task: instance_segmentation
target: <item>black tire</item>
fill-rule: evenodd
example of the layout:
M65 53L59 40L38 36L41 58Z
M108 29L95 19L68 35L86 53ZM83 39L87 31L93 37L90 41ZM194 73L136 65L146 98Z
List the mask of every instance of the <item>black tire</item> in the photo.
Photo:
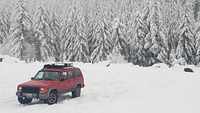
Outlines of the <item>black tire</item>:
M48 104L49 105L51 105L57 103L58 98L57 93L56 91L51 91L46 101Z
M18 102L21 104L28 104L32 102L32 98L22 97L18 97Z
M81 88L82 87L78 86L73 90L75 91L72 91L72 98L79 97L80 97L81 93Z

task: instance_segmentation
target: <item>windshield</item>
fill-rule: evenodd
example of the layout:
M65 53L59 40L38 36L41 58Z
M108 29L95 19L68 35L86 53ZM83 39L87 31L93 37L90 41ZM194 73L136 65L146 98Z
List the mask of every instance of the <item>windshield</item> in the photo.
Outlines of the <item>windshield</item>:
M59 72L47 71L40 71L35 75L34 80L59 80Z

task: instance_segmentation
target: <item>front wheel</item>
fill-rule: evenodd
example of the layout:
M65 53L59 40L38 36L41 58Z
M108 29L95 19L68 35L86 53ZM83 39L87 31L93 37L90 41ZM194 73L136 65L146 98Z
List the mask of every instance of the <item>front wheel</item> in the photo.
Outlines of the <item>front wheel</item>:
M57 99L58 97L56 92L54 91L52 92L50 92L48 99L45 101L50 105L57 103Z
M28 104L32 102L32 98L22 97L18 97L18 102L21 104Z

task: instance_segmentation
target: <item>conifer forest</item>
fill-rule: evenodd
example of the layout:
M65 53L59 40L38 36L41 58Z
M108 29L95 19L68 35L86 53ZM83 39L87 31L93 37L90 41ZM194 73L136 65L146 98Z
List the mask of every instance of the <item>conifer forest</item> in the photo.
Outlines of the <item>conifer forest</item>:
M108 60L111 60L116 57L139 66L150 66L156 63L164 63L171 66L175 63L181 64L198 65L200 61L200 0L15 0L11 1L7 0L0 1L0 53L10 55L29 62L40 61L38 62L53 61L60 62L67 61L74 62L95 63Z

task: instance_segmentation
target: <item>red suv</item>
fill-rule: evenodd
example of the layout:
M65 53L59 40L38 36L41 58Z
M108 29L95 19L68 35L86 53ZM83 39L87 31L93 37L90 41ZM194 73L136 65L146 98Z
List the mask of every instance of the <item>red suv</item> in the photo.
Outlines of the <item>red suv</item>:
M17 94L19 103L23 104L27 104L31 103L33 98L35 98L41 100L42 100L50 105L56 103L59 96L59 94L67 93L68 92L72 92L72 97L79 97L81 93L81 88L85 87L84 86L84 81L82 73L80 69L76 67L73 67L72 64L67 63L65 64L60 65L56 64L50 64L44 65L43 69L40 70L35 76L36 77L32 77L31 80L24 83L18 85L17 87L17 91L16 96Z

